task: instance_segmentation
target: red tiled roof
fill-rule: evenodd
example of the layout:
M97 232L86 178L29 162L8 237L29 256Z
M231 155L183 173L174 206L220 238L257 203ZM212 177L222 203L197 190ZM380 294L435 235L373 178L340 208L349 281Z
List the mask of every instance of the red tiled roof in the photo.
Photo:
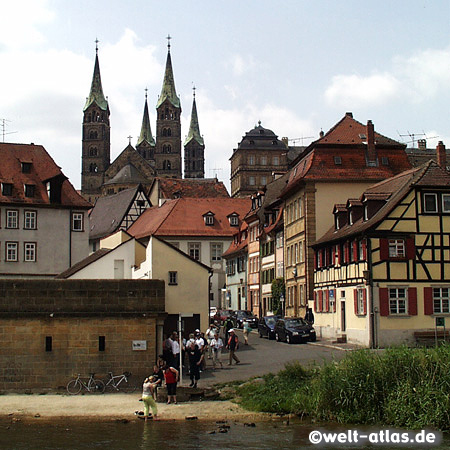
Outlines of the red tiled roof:
M233 239L228 249L223 253L222 257L226 258L234 255L243 251L248 245L248 235L247 233L245 239L241 239L242 235L248 228L248 225L245 221L241 224L239 232L234 234ZM236 235L238 238L238 242L235 242Z
M160 198L172 199L181 197L188 198L204 198L221 197L228 198L230 197L224 184L216 179L182 179L162 178L158 178L160 190Z
M286 196L301 183L308 180L317 181L352 182L372 180L374 182L385 179L411 168L405 149L405 145L385 137L375 132L375 147L378 159L378 166L367 165L367 150L366 139L362 139L358 136L367 134L366 127L347 115L321 138L310 145L307 155L298 162L290 172L287 186L281 195ZM339 164L334 158L340 157ZM386 160L387 164L383 164Z
M236 231L236 227L230 225L228 217L233 212L237 213L242 220L251 205L251 199L229 198L181 198L174 200L168 200L160 207L153 207L146 210L127 231L138 239L152 235L161 236L219 236L231 237ZM206 225L203 215L210 211L214 213L214 225Z
M79 195L72 185L64 175L43 146L39 145L0 143L0 182L13 184L12 196L4 196L0 190L0 203L17 204L50 205L50 203L45 183L48 180L59 177L62 181L61 194L61 203L56 204L59 206L70 207L74 207L86 209L90 208L92 205ZM25 197L24 188L25 184L35 186L34 197ZM32 163L30 173L22 173L22 162Z

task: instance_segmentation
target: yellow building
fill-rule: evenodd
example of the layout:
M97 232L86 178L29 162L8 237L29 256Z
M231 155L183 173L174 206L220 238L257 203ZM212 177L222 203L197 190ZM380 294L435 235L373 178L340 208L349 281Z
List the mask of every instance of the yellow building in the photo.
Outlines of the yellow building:
M402 343L413 344L425 336L433 337L436 330L441 335L444 326L450 326L450 235L450 174L432 160L424 165L407 171L370 187L357 199L349 199L346 204L336 205L334 209L334 226L312 246L315 252L315 299L314 303L315 327L319 337L330 338L340 338L369 347L382 347Z
M284 257L286 292L286 316L304 316L308 300L312 304L313 300L314 254L310 246L329 229L328 217L333 206L344 198L359 196L367 188L374 183L393 176L411 167L405 152L405 146L374 131L374 124L369 120L366 126L354 119L352 113L347 114L332 128L309 146L298 161L290 171L286 186L280 196L285 201L284 214Z

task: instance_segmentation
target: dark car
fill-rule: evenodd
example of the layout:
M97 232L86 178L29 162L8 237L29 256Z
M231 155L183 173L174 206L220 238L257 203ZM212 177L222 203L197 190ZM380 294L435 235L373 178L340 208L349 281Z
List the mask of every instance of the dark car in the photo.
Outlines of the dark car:
M223 324L225 321L227 319L232 316L233 310L229 309L225 309L223 310L218 310L214 316L213 319L219 322L219 324Z
M250 327L253 328L257 328L258 320L256 316L250 311L242 310L235 310L231 316L231 318L236 328L243 328L243 321L247 321Z
M258 330L260 338L264 337L268 337L268 339L275 339L275 330L274 332L275 325L280 316L277 316L273 315L271 316L264 316L259 319L258 324Z
M284 341L290 344L296 342L316 341L316 333L312 325L306 322L303 318L285 317L277 321L275 325L275 337L277 341Z

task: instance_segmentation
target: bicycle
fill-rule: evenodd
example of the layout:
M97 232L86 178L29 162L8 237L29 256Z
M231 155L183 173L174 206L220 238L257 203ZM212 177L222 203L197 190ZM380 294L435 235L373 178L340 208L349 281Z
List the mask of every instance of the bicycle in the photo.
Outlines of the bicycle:
M91 373L89 378L82 379L78 373L77 377L73 380L69 381L66 387L68 393L72 395L78 394L81 390L83 388L92 393L103 393L105 389L105 385L103 381L99 379L94 378L95 373Z
M111 390L118 392L122 390L126 392L134 392L138 387L137 385L129 381L132 374L129 372L124 372L123 374L114 376L112 372L108 372L109 378L107 382L106 380L105 387L106 389Z

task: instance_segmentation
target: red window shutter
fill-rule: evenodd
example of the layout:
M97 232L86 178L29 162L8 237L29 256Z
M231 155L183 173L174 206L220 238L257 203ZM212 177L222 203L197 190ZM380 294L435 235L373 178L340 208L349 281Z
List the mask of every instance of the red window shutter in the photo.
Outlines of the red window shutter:
M409 315L417 315L417 289L415 288L408 288L408 311Z
M367 241L365 238L362 242L362 250L363 254L361 256L362 260L365 261L367 260Z
M330 308L329 307L329 290L326 290L325 293L325 311L328 312L329 312Z
M356 240L355 239L352 243L353 259L354 261L358 261L358 241Z
M318 298L318 294L316 290L314 293L314 312L317 312L318 310L318 304L317 306Z
M389 297L388 288L380 288L379 290L380 310L380 315L383 316L389 316Z
M363 314L366 315L367 313L367 292L365 288L363 291Z
M431 315L434 313L433 304L433 297L432 288L430 287L425 287L424 290L424 314L427 315Z
M318 293L319 296L318 309L319 312L323 312L323 291L321 290L319 290Z
M354 310L356 316L358 313L358 292L356 288L354 291Z
M338 261L340 265L342 262L341 247L341 246L339 243L337 247L338 255Z
M380 259L383 260L388 260L389 258L389 246L388 239L382 238L380 238Z
M406 255L407 259L415 259L415 243L413 238L408 238L405 243L406 245Z

